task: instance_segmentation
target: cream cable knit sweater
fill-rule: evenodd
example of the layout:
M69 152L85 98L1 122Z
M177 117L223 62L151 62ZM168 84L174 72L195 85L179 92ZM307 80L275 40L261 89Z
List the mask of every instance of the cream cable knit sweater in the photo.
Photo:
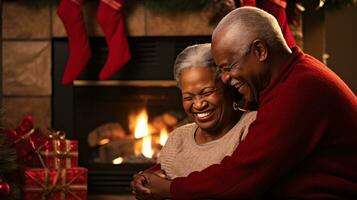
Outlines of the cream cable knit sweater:
M244 113L236 125L227 133L222 138L199 145L195 142L194 135L195 132L198 127L194 122L180 127L171 132L169 137L166 143L162 149L158 161L161 165L162 170L166 172L167 176L171 179L178 177L184 177L195 171L200 171L213 164L218 164L226 156L230 156L236 148L241 140L244 139L248 131L249 125L255 120L257 112L248 112Z

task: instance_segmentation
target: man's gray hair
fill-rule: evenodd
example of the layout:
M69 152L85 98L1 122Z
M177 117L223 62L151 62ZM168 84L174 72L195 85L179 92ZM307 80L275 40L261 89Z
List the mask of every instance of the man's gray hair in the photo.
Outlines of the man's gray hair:
M213 37L218 32L222 30L229 31L234 31L234 33L239 33L239 37L238 34L234 34L238 37L232 38L233 39L240 38L244 40L261 39L265 41L269 47L274 49L283 47L288 48L280 27L275 17L265 11L258 8L246 6L248 7L244 7L238 8L232 11L223 18L217 26L213 34ZM245 41L246 44L241 47L241 54L245 54L249 50L250 44L246 43L252 41ZM248 36L243 38L242 37L243 35Z
M183 51L179 53L175 61L173 70L174 72L174 78L176 82L178 87L180 88L180 77L183 70L186 69L197 67L204 67L209 68L214 72L216 73L216 80L220 79L220 75L218 72L216 64L214 62L211 52L211 45L210 43L206 43L204 44L198 44L186 47Z

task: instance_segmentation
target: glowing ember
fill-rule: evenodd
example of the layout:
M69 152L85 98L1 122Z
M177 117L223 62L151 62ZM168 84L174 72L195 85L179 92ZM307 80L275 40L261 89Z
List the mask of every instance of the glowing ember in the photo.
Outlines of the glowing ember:
M122 163L124 159L122 158L124 157L119 157L115 159L111 162L116 165L117 165Z
M100 145L104 145L110 142L111 141L107 138L103 139L102 139L97 143Z
M162 146L164 146L168 138L168 133L166 129L162 129L160 132L160 137L159 144Z

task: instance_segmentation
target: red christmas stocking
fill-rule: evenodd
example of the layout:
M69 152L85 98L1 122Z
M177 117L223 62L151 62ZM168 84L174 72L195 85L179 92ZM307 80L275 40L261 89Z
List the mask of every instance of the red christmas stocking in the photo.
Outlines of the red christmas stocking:
M287 4L286 0L272 0L268 1L261 1L259 7L273 15L277 20L279 24L285 39L287 43L290 48L296 46L295 40L288 25L288 22L285 10Z
M84 22L82 11L82 5L84 0L61 0L60 4L58 8L57 13L63 22L67 33L69 45L69 56L66 67L63 77L62 82L64 84L68 84L73 82L87 65L89 60L91 56L91 50L89 44Z
M131 56L129 49L128 42L124 31L123 20L122 7L125 0L101 0L97 13L97 20L103 31L104 32L109 49L108 56L105 65L102 69L99 76L99 80L105 80L112 76L126 64L130 60Z
M241 7L246 6L251 6L255 7L256 5L256 0L240 0L240 5Z

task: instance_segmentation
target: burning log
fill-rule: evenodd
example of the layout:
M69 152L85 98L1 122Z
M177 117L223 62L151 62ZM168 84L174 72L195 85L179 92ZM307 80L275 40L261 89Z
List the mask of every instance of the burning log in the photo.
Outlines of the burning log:
M164 129L165 129L169 132L171 131L180 124L183 119L185 119L185 115L179 112L170 111L162 114L153 118L150 122L149 126L153 129L154 132L159 133Z
M102 162L110 162L110 163L115 159L119 157L126 157L130 155L134 155L134 149L135 139L133 138L126 138L124 139L112 141L105 145L100 146L99 149L99 157Z
M125 131L122 126L118 123L108 123L98 127L89 133L87 140L90 147L100 146L109 143L110 141L114 141L124 139L128 137Z
M99 147L99 154L100 162L107 163L112 163L115 159L117 163L113 164L130 163L138 163L149 162L153 162L156 160L153 158L146 158L143 154L139 152L139 153L135 152L135 149L142 144L142 139L129 138L125 138L125 139L113 141ZM158 151L156 148L156 152Z
M178 112L167 112L155 117L149 122L148 115L146 109L144 109L139 112L131 115L129 115L129 128L131 133L130 135L126 134L122 126L118 123L108 123L98 127L88 134L88 144L92 147L97 147L97 155L96 162L119 164L124 163L141 163L154 162L159 153L160 150L165 143L168 137L168 133L176 127L181 124L185 116L184 116Z

